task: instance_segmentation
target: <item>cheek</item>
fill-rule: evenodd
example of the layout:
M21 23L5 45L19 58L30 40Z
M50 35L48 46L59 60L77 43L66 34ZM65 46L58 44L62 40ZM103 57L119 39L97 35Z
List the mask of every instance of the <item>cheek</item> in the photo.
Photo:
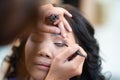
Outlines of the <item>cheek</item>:
M67 48L68 47L58 47L54 45L53 52L54 56L56 56L64 52Z
M28 41L27 42L25 46L25 57L26 63L29 63L32 59L34 56L35 51L34 50L34 44L32 42Z
M30 55L31 50L32 52L32 47L30 42L27 42L25 46L25 55L26 57L29 53Z

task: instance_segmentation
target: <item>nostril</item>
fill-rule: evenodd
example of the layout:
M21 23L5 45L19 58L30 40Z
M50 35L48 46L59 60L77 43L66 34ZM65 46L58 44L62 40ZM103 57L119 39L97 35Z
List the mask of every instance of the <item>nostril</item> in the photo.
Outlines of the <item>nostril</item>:
M38 56L43 56L43 55L39 53Z
M39 51L37 55L40 56L46 57L49 58L51 57L51 54L45 51Z
M50 58L50 56L46 55L47 58Z

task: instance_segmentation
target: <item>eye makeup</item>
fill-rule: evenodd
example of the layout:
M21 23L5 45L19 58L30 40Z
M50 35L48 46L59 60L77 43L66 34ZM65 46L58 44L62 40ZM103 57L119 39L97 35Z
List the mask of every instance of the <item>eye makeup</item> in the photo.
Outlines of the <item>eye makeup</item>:
M57 43L59 42L55 43L54 44L59 47L63 47L67 45L64 43Z

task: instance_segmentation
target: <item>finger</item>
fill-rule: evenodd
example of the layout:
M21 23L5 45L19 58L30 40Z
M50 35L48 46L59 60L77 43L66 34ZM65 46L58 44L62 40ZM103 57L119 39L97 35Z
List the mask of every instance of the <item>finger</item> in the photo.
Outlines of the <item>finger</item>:
M85 50L81 47L79 47L79 52L80 50L81 54L85 56L86 59L87 55L87 54ZM81 57L82 57L82 56L81 55Z
M79 66L78 68L79 72L79 76L81 74L83 69L83 65L85 61L85 59Z
M79 52L80 50L81 54L85 56L85 57L78 55L73 59L72 58L71 63L76 64L76 65L79 64L83 63L86 57L87 57L87 53L84 51L82 47L79 47Z
M84 63L85 57L80 57L82 56L77 55L74 59L70 60L71 63L77 66L78 64L78 66Z
M65 17L61 14L57 15L58 17L58 19L54 22L54 26L55 25L59 24L59 22L63 21L63 17Z
M58 25L58 28L59 26L61 33L61 37L62 35L65 39L66 35L65 29L63 23L64 22L60 22Z
M81 54L85 56L85 57L78 55L73 59L72 58L71 62L78 64L84 61L87 56L87 54L82 47L79 46L79 49L78 49Z
M59 16L59 19L54 22L54 25L56 25L60 23L61 22L63 22L63 24L66 30L70 32L72 31L72 30L68 22L65 18L66 17Z
M86 57L86 56L82 54L78 49L76 53L76 54L82 57Z
M68 22L64 17L63 19L63 23L67 31L71 32L72 30Z
M59 24L62 20L60 18L57 20L52 24L56 25Z
M70 17L72 17L72 14L71 14L66 10L62 8L60 9L62 9L64 14Z
M60 29L58 27L47 25L40 27L40 31L44 32L51 33L59 34L60 33Z
M68 47L68 49L62 53L57 56L61 58L63 58L61 59L66 60L72 55L79 49L79 46L76 44L71 47Z

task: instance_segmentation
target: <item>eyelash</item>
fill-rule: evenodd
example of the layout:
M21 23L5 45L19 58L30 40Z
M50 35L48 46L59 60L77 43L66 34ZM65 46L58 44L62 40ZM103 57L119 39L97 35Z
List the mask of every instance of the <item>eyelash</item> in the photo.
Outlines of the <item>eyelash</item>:
M64 46L68 47L68 45L64 43L53 43L57 46L60 47L64 47Z

